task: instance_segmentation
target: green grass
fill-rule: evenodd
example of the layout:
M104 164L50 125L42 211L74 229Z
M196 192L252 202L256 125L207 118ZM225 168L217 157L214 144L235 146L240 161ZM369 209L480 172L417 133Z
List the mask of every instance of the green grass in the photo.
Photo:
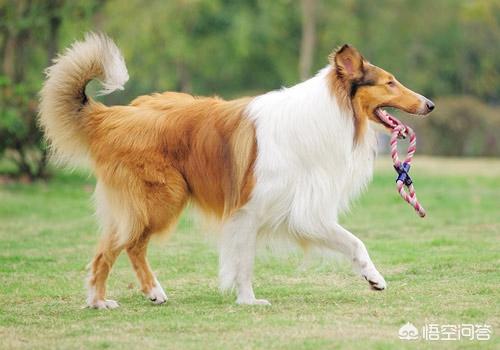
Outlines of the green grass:
M304 269L298 254L278 257L262 253L256 264L255 287L258 297L269 298L272 307L247 307L234 305L234 296L221 296L217 289L217 256L213 243L187 214L169 241L153 244L149 254L151 263L170 298L166 306L152 306L138 291L138 284L125 256L121 256L112 273L109 283L109 297L118 300L122 307L111 311L83 310L85 294L83 287L87 264L92 256L98 235L92 212L91 196L94 180L78 174L59 173L49 184L0 184L0 348L60 349L83 348L101 349L128 348L142 349L157 348L193 349L208 348L276 348L305 349L332 348L387 349L434 347L475 349L479 347L494 349L500 347L500 273L500 185L499 161L487 160L482 162L448 161L442 175L436 168L437 161L416 157L414 171L418 195L428 211L428 217L420 220L410 207L399 198L393 187L394 177L388 164L383 162L370 188L341 222L364 241L375 263L388 282L388 290L375 293L344 264L328 260L316 261ZM426 323L452 324L485 323L492 325L494 335L490 341L412 342L398 340L398 328L408 321L420 327Z

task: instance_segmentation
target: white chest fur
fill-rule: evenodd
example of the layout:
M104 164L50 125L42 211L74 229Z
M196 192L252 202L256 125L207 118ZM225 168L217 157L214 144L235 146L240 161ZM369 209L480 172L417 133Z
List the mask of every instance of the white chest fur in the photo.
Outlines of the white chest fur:
M256 98L248 107L248 115L255 122L258 147L258 152L255 169L256 183L248 208L256 213L261 223L270 228L276 228L285 224L291 230L302 235L318 229L330 222L337 221L338 214L347 208L350 200L360 193L371 178L376 144L375 132L369 127L361 143L354 145L354 128L352 116L342 112L328 87L326 77L329 68L325 68L313 78L291 88L272 92Z

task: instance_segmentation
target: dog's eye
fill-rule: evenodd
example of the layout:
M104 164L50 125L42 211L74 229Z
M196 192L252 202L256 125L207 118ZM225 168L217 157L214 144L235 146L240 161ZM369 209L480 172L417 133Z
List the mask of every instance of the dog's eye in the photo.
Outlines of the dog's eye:
M390 80L392 81L387 82L387 85L391 87L395 87L395 85L396 85L394 81Z

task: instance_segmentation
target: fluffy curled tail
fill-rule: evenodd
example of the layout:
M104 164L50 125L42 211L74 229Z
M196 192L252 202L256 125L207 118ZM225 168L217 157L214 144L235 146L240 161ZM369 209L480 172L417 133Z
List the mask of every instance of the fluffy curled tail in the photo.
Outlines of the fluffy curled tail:
M103 87L99 94L103 95L108 94L116 90L123 90L123 86L129 78L124 60L118 48L110 38L103 34L87 33L83 41L77 41L62 54L55 59L53 65L46 70L46 79L40 94L40 106L39 121L57 159L74 164L83 158L87 159L88 149L87 137L84 131L84 125L86 116L92 103L85 94L86 85L93 79L99 79Z

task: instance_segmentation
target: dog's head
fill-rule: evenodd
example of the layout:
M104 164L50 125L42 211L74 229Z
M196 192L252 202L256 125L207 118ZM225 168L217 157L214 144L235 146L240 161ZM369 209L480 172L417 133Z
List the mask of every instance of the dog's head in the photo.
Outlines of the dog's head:
M415 115L426 115L434 109L434 103L425 97L409 89L402 84L390 73L370 63L353 47L346 44L341 47L330 55L330 60L338 87L344 90L345 96L350 102L356 119L363 120L369 119L390 129L392 128L387 122L388 113L382 109L386 107L393 107Z

